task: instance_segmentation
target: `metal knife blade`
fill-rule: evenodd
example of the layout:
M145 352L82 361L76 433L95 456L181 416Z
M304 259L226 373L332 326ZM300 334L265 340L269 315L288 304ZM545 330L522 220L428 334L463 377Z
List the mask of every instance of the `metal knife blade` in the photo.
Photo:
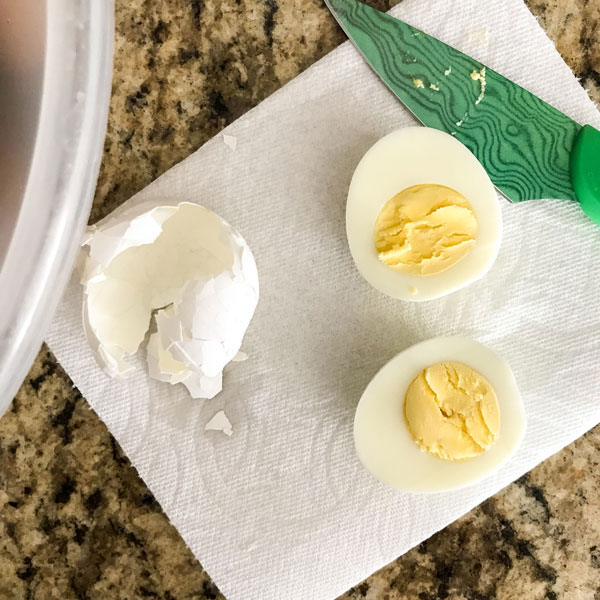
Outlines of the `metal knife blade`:
M570 176L570 155L582 126L523 88L472 58L416 28L355 0L324 0L334 16L369 64L393 92L423 124L452 134L470 149L484 166L496 187L511 201L516 202L532 199L553 198L578 200Z

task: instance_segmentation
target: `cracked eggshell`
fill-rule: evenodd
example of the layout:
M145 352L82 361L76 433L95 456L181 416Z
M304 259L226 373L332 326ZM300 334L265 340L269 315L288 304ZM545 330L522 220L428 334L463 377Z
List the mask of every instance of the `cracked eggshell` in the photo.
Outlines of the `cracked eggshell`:
M108 374L114 377L126 376L134 367L127 361L139 350L154 322L156 330L150 334L147 346L148 371L151 377L173 384L183 383L194 397L211 398L222 389L222 368L236 357L258 301L259 289L257 268L252 253L241 235L216 214L202 206L187 202L165 204L143 203L120 212L89 229L84 240L85 258L80 263L81 281L84 287L83 321L87 339L98 360Z
M522 440L525 430L524 408L514 375L508 363L496 353L479 342L459 337L440 337L419 343L405 350L389 361L373 378L363 393L356 411L354 423L354 437L357 453L362 463L375 477L394 488L414 492L435 492L451 490L472 484L500 468L516 451ZM404 408L406 390L415 377L426 367L444 361L454 361L466 364L483 375L495 390L500 410L500 427L496 441L492 447L474 458L462 461L445 461L420 450L412 438L405 421Z

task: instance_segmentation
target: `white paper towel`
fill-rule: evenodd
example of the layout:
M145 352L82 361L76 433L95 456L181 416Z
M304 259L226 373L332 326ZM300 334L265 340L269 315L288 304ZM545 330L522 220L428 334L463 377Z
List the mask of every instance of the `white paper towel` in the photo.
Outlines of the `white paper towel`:
M505 237L498 261L485 279L445 299L418 305L390 300L369 287L354 268L345 240L344 199L354 167L371 144L393 129L414 121L359 57L353 46L346 43L227 129L238 140L235 152L218 136L130 200L167 199L195 201L214 209L243 233L258 259L262 297L243 346L251 360L230 366L223 393L213 401L192 401L184 389L148 380L143 369L125 383L110 380L96 364L84 340L81 324L81 289L73 279L46 340L85 397L104 420L192 550L229 600L331 599L472 508L600 421L600 276L600 228L592 225L574 203L547 201L510 205L504 201ZM489 345L510 360L520 385L528 417L528 432L518 455L497 474L464 491L426 496L398 493L384 487L363 470L354 453L351 428L355 406L367 382L389 358L416 341L442 334L470 336ZM392 13L478 58L578 120L600 126L599 114L521 0L405 0ZM204 429L206 422L223 407L234 427L232 438Z

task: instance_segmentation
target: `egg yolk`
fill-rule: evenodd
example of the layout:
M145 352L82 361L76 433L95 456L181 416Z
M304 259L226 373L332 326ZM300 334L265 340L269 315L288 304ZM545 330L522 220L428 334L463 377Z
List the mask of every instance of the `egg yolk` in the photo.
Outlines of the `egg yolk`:
M472 458L490 448L496 440L500 425L500 410L495 392L488 381L479 373L465 364L454 362L441 362L425 368L411 383L406 392L404 410L406 423L413 439L421 449L441 459L456 461Z
M424 275L433 275L448 269L462 259L474 246L478 228L475 214L468 200L458 192L448 187L432 184L422 184L407 188L397 194L386 203L379 214L374 227L374 241L379 260L393 270L409 274Z

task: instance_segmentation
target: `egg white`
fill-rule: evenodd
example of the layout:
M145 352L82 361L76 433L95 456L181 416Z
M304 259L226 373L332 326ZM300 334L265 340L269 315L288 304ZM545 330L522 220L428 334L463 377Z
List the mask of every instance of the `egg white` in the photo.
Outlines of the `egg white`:
M450 135L435 129L417 126L397 130L385 136L369 149L357 166L349 189L346 212L347 237L351 253L359 272L372 286L391 297L411 301L421 301L435 299L462 288L480 278L490 269L498 254L502 231L502 219L498 198L493 185L484 168L466 147ZM373 239L375 222L383 206L400 191L417 184L437 184L452 188L460 193L470 202L478 222L478 231L475 245L465 257L445 271L435 275L421 276L397 272L379 261Z
M521 397L511 368L501 357L485 346L475 341L457 337L440 337L421 342L405 350L389 361L375 376L364 391L357 408L354 423L354 437L356 450L363 465L378 479L396 489L417 492L435 492L459 488L473 483L490 474L507 461L520 445L525 429L525 416ZM489 381L496 393L500 410L500 427L496 441L491 448L474 458L463 461L448 461L437 458L419 449L411 436L404 418L404 399L407 388L422 369L442 361L462 362L479 372Z

